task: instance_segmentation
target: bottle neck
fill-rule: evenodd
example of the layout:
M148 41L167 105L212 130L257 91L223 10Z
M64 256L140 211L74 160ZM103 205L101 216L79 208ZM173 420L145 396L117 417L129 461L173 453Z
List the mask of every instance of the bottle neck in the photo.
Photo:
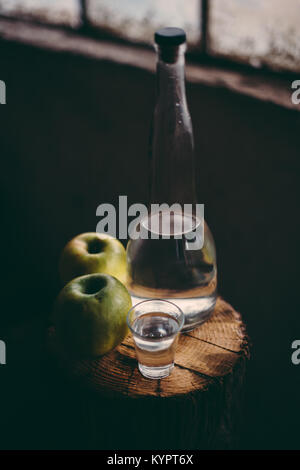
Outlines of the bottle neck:
M156 102L161 104L165 103L169 106L176 105L186 105L185 82L185 45L170 48L157 48L157 95Z
M157 49L158 56L157 67L157 94L152 126L152 137L150 150L151 164L151 174L150 203L166 203L170 205L175 203L184 204L196 204L197 200L195 188L194 146L192 125L185 94L185 73L184 69L185 61L184 57L185 45L174 47L161 47Z

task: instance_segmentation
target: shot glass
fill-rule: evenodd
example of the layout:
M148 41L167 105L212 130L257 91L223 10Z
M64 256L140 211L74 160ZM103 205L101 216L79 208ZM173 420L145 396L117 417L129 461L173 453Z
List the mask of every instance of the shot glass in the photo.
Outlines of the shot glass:
M184 322L184 315L180 308L173 303L169 301L158 299L151 299L140 302L132 307L129 311L127 317L127 322L133 336L135 346L139 369L142 375L147 378L156 379L167 377L171 372L174 366L174 358L178 334L183 326Z

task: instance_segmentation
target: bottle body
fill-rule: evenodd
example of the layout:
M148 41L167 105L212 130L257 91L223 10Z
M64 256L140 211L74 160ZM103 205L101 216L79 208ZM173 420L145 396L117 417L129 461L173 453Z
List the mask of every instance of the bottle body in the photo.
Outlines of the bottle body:
M211 233L205 222L198 217L195 177L194 147L192 125L185 94L184 71L184 44L174 46L168 44L158 48L157 75L157 95L153 118L150 151L151 171L150 198L147 215L139 221L139 232L144 235L136 239L130 239L127 248L128 276L127 286L131 294L133 304L149 298L160 298L174 301L186 316L183 330L191 330L208 319L215 306L217 294L217 273L215 244ZM196 242L192 250L190 243L191 238ZM155 225L153 221L158 215L159 224ZM168 228L164 224L164 220L168 220ZM190 210L184 210L188 205ZM197 230L202 225L202 230Z
M186 234L182 234L182 238L171 237L167 239L162 238L156 239L144 239L130 240L127 247L128 277L128 282L127 286L131 294L133 305L142 300L153 298L159 298L174 301L183 312L185 316L185 322L183 330L191 330L208 319L215 306L217 294L217 279L216 256L214 241L208 226L204 222L204 246L198 250L187 250ZM140 221L146 227L149 218ZM183 217L180 213L177 217Z

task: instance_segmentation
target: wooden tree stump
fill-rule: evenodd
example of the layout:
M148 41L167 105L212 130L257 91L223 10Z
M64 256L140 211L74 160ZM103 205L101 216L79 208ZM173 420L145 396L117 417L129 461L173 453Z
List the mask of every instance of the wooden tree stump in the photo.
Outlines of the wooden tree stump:
M133 341L131 334L114 350L98 359L63 363L70 376L82 387L90 390L86 404L86 410L94 447L106 449L193 449L226 448L234 446L235 426L238 417L241 398L241 386L244 374L245 359L249 357L248 339L240 315L227 303L219 297L214 312L210 319L197 329L180 335L175 356L175 366L170 376L161 380L145 379L138 370Z

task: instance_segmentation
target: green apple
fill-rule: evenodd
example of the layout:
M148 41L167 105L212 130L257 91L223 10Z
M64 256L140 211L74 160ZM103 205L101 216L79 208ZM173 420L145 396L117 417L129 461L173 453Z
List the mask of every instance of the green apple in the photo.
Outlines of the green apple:
M120 241L109 235L90 232L79 235L69 241L63 250L61 256L59 266L60 277L63 285L76 277L92 273L103 273L112 275L124 283L126 282L126 251Z
M128 312L132 305L131 297L124 285L118 280L112 276L104 274L90 274L73 279L62 289L55 303L53 318L56 336L56 341L60 349L70 356L79 358L90 357L96 357L106 353L121 343L128 332L126 317Z

